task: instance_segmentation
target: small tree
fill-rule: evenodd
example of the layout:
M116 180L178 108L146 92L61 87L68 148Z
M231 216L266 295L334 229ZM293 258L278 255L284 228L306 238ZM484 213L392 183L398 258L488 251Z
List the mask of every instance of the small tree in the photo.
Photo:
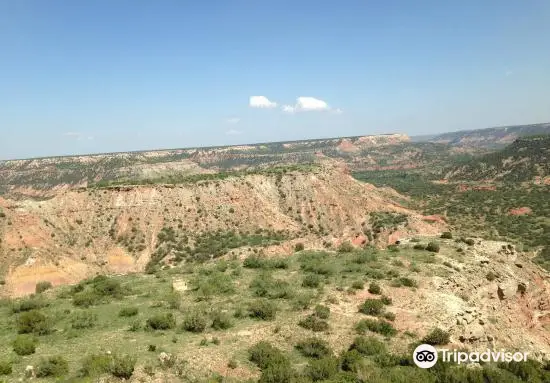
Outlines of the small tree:
M426 245L426 250L432 252L438 253L440 251L440 247L439 243L435 242L429 242L427 246Z
M35 287L35 291L38 295L39 294L51 288L52 288L52 283L49 281L41 281L37 283Z

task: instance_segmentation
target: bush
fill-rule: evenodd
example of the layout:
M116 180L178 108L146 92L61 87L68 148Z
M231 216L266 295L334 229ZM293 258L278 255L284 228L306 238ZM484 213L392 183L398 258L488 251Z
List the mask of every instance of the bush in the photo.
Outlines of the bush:
M373 337L356 337L353 343L349 346L349 351L353 350L357 350L360 354L368 356L374 355L386 352L386 348L385 344Z
M358 372L359 369L363 362L361 354L357 350L345 351L340 358L340 368L344 371Z
M95 376L100 375L106 373L110 371L112 358L109 354L94 354L93 355L89 355L83 360L79 375L84 377L87 376Z
M408 277L401 277L392 281L391 285L394 287L401 287L403 286L408 287L417 287L418 283L413 279Z
M207 318L203 313L198 311L194 311L186 315L183 320L182 325L183 329L190 332L199 333L203 332L206 328L208 323Z
M18 335L12 343L13 349L16 354L21 356L30 355L35 353L37 344L38 343L37 339L33 336L27 335Z
M449 333L441 329L437 328L435 328L428 334L422 339L422 343L426 344L435 345L443 345L448 344L450 340L450 336Z
M350 241L344 241L338 248L338 252L343 253L348 253L352 252L354 248Z
M267 300L258 300L253 302L249 306L249 316L253 318L264 320L274 320L277 310L277 308L275 304Z
M427 246L426 245L426 250L432 252L438 253L440 251L440 247L439 243L435 242L429 242Z
M358 322L355 327L357 332L361 334L365 333L367 330L387 336L392 336L397 334L397 330L388 322L381 320L364 319Z
M330 308L326 306L322 305L317 305L315 308L315 314L318 318L323 319L328 319L330 315Z
M452 239L453 237L451 232L443 232L440 237L440 238L445 239Z
M75 306L87 308L96 304L100 303L100 297L95 292L91 291L82 291L75 294L74 293L73 300L73 305Z
M494 281L498 276L497 274L492 271L489 271L486 275L486 279L489 281Z
M380 299L384 305L391 305L392 303L392 298L387 296L382 296Z
M38 364L36 371L36 376L40 378L45 377L59 377L63 376L67 374L69 370L68 362L61 356L52 356L50 357L41 359Z
M305 248L304 244L302 243L297 243L295 246L295 252L299 252L304 250Z
M46 302L40 299L36 298L33 298L29 299L25 299L14 302L12 308L12 312L15 313L25 312L27 311L36 310L44 307L48 305L47 304Z
M464 239L463 242L470 246L473 246L475 243L474 239L468 238L470 239Z
M328 381L338 373L339 364L337 359L333 357L326 357L324 358L310 361L306 368L305 372L308 377L315 382L318 381Z
M130 317L135 316L137 315L139 311L138 307L132 306L128 307L125 307L120 310L118 315L121 317Z
M362 290L364 287L364 282L360 280L352 282L351 288L357 290Z
M146 328L153 330L165 330L174 328L176 324L175 316L171 313L164 314L158 314L146 320Z
M300 292L295 295L292 301L292 305L293 309L298 310L304 310L310 307L314 296L312 293L308 292Z
M269 274L261 274L251 282L250 286L255 296L273 299L290 298L294 295L291 287L289 283L285 281L272 278Z
M246 268L256 269L260 269L264 267L265 263L263 259L255 255L250 255L244 260L243 265Z
M313 337L304 340L300 342L296 345L296 349L303 355L306 357L319 359L328 356L332 355L332 351L328 343L324 340L317 338Z
M316 288L318 288L322 282L322 277L316 274L307 274L304 278L302 284L303 287Z
M94 292L101 296L117 298L121 298L124 294L124 291L119 281L105 276L98 276L92 280L92 284Z
M371 282L369 285L368 292L372 294L378 295L381 294L381 288L379 284L375 282Z
M41 281L37 283L35 287L35 292L38 294L43 292L51 288L52 288L52 283L48 281Z
M258 366L262 370L266 369L272 366L283 364L290 365L288 358L278 349L274 347L269 343L265 341L260 341L254 345L248 350L249 356L249 360Z
M109 371L112 375L118 378L129 379L133 374L136 362L136 357L128 355L113 355Z
M51 332L51 324L47 317L41 312L37 310L32 310L21 313L17 319L17 329L20 334L28 334L33 333L39 335L45 335Z
M80 311L82 312L77 312L72 315L71 322L72 328L77 329L85 329L94 327L97 320L97 315L91 312L87 311Z
M373 316L377 316L381 315L384 311L384 303L379 299L377 299L367 298L359 308L359 312L364 314Z
M310 315L305 318L299 321L298 325L306 329L308 329L315 332L319 332L328 330L329 326L327 322L321 319L314 315Z
M213 313L212 322L212 328L216 330L223 330L231 328L233 325L232 321L230 317L227 313L219 312L220 311Z
M0 362L0 375L10 375L12 372L12 363L11 361L3 360L1 361Z
M418 250L424 250L427 248L424 245L420 244L415 244L413 247L413 249Z

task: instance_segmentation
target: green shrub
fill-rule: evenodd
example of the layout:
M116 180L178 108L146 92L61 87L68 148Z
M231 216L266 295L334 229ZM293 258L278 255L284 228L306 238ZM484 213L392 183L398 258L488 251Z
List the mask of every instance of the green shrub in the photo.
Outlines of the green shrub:
M227 313L222 313L224 312L216 311L212 316L212 328L216 330L223 330L231 328L233 325L233 323L230 317Z
M386 348L385 344L373 337L356 337L353 342L349 348L349 350L357 350L360 354L368 356L375 355L381 353L386 353Z
M463 242L470 246L473 246L475 243L474 239L468 238L470 239L464 239Z
M233 294L235 291L234 283L230 276L224 273L216 271L207 276L201 275L195 278L192 282L193 289L198 295L200 300L208 299L218 295L226 295Z
M285 281L272 278L269 274L261 274L251 282L250 287L254 294L259 297L267 298L272 299L291 298L293 295L293 291L289 283Z
M409 287L417 287L418 283L414 279L407 277L401 277L393 280L391 284L394 287L404 287L402 286Z
M332 357L326 357L316 360L311 360L306 368L305 372L306 376L310 378L313 382L321 381L340 382L340 380L329 380L333 377L338 373L339 362L336 358Z
M264 259L261 258L256 255L250 255L244 260L243 265L245 268L258 269L264 268L265 264Z
M262 370L266 369L271 366L279 364L285 364L289 362L285 355L278 349L273 346L269 343L265 341L261 341L249 348L248 352L250 361L258 366Z
M52 283L48 281L41 281L37 283L35 287L35 291L38 295L39 294L51 288L52 288Z
M12 372L12 362L7 360L3 360L1 361L0 362L0 375L10 375Z
M259 319L264 320L272 320L276 317L277 308L274 303L264 299L262 300L257 300L251 303L248 308L249 314L250 317Z
M305 318L299 321L298 325L306 329L308 329L315 332L319 332L328 330L329 327L328 322L319 318L315 315L310 315Z
M360 353L356 350L350 350L352 351L347 351L342 354L340 358L340 368L344 371L358 372L359 368L363 363L363 359Z
M182 324L182 328L186 331L197 333L203 332L206 328L208 324L207 318L205 314L199 311L194 311L187 314L184 318Z
M498 276L497 274L492 271L489 271L486 275L486 279L489 281L494 281Z
M317 305L315 308L315 314L318 318L323 319L328 319L330 315L330 308L326 306L322 305Z
M367 298L359 308L359 312L364 314L373 316L377 316L381 315L384 311L384 303L379 299L377 299Z
M439 243L435 242L429 242L427 246L426 245L426 250L432 252L438 253L440 251L440 247Z
M351 242L350 241L346 241L342 243L341 243L339 247L338 248L338 252L343 253L348 253L352 252L354 248Z
M392 298L387 296L383 295L380 299L384 305L391 305L392 303Z
M357 323L355 328L358 333L362 334L366 332L367 330L373 332L381 334L387 336L392 336L397 334L397 330L388 322L381 320L364 319Z
M51 323L47 317L41 312L37 310L30 310L32 311L27 311L20 314L17 319L17 327L18 333L23 334L28 334L33 333L39 335L45 335L50 333L52 329L51 327Z
M146 320L146 328L153 330L165 330L174 328L176 324L175 316L171 313L164 314L158 314Z
M119 281L109 277L103 276L97 276L92 281L93 291L97 294L101 296L107 297L120 298L124 296L124 291Z
M82 366L78 374L83 377L90 376L92 377L104 374L110 372L111 365L112 359L111 355L105 354L93 354L85 357L82 362Z
M169 309L180 309L181 305L181 294L177 291L170 291L172 292L168 293L165 299L168 304Z
M294 248L295 252L299 252L304 250L305 248L304 244L302 243L297 243Z
M38 343L37 339L33 336L29 335L19 335L13 340L12 345L13 349L16 354L21 356L30 355L35 353L37 344Z
M424 250L427 248L423 245L418 243L419 244L415 244L413 247L413 249L418 250Z
M120 310L118 315L121 317L130 317L135 316L137 315L139 311L138 307L132 306L128 307L125 307Z
M386 312L381 316L384 318L390 321L394 321L396 317L395 313L391 312Z
M352 282L351 288L357 290L362 290L364 287L364 282L360 280L359 280Z
M19 313L33 310L37 310L47 306L47 302L37 297L33 298L15 301L12 305L12 313Z
M94 327L97 320L97 316L95 313L88 311L81 311L73 314L71 320L71 324L72 328L77 329L85 329Z
M114 355L112 358L110 367L109 372L114 376L118 378L126 379L130 379L133 374L135 366L137 360L136 357L129 355Z
M450 339L450 334L447 332L441 329L437 328L435 328L428 334L422 339L422 343L426 344L435 345L444 345L449 343Z
M295 294L293 299L292 302L292 307L296 310L304 310L310 307L311 304L314 297L313 293L307 292L302 292Z
M82 291L74 294L73 299L73 305L80 307L87 308L91 306L99 304L101 300L100 296L96 293L88 290L89 291Z
M368 290L369 293L377 295L381 294L381 288L379 284L375 282L371 282L369 285Z
M69 366L67 361L61 356L52 356L50 357L41 359L38 364L36 370L36 376L40 378L47 377L60 377L68 374L69 370Z
M304 278L302 284L303 287L313 288L317 288L321 285L322 281L322 277L316 274L307 274Z
M453 237L451 232L443 232L440 237L443 239L452 239Z
M328 356L332 355L332 350L327 342L319 338L312 337L299 342L296 346L296 348L300 353L306 357L319 359Z

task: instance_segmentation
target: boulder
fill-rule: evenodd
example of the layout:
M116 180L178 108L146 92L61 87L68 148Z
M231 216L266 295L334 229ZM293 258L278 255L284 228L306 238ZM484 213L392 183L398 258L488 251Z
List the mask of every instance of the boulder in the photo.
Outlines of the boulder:
M502 282L498 284L497 290L497 294L500 300L510 299L510 298L514 297L517 291L517 284L515 281L511 280L507 280Z

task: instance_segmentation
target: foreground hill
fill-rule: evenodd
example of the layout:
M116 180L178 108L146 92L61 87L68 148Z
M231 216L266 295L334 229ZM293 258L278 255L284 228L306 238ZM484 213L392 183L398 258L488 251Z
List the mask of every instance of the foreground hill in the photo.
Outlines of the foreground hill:
M529 181L546 182L550 182L550 139L550 135L519 138L502 150L476 158L466 164L453 168L446 174L445 178L451 180L481 181L479 180L494 181L519 182Z
M229 256L204 263L191 263L158 271L153 275L134 274L127 276L93 278L72 286L53 289L43 282L34 298L0 302L0 314L4 320L0 330L2 371L11 382L38 375L44 381L95 382L219 382L375 382L380 383L513 382L545 382L549 379L547 365L536 362L550 352L550 309L548 276L510 244L476 239L459 240L441 239L437 248L431 238L418 238L386 250L342 248L338 251L299 251L288 256ZM428 371L414 367L410 351L420 342L433 344L439 348L484 351L488 349L528 352L531 362L486 364L477 368L441 363Z

